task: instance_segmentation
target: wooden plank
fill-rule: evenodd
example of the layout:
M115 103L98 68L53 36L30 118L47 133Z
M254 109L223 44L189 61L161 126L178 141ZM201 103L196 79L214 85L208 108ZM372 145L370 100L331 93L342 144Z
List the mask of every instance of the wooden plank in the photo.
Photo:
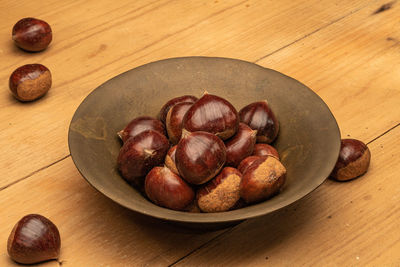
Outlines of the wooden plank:
M312 193L303 199L290 206L270 215L247 221L237 226L227 234L222 235L180 261L176 266L262 266L267 264L274 266L398 266L400 262L400 208L398 204L400 199L400 189L398 179L400 171L400 126L373 142L369 145L372 155L372 162L368 173L360 179L349 182L340 183L329 180Z
M391 8L377 14L373 13L384 5L386 1L380 1L365 9L334 24L303 40L259 61L260 65L278 70L305 83L322 97L331 109L339 124L343 137L361 138L367 142L394 126L400 123L400 74L400 25L398 21L400 14L400 2L392 2Z
M44 170L23 181L1 191L0 206L1 227L0 232L0 247L6 248L7 239L15 223L26 214L33 213L39 213L49 218L58 226L62 241L61 258L62 266L139 266L147 264L158 266L165 266L174 262L202 244L225 231L205 232L183 229L158 220L148 218L123 208L105 197L90 186L80 175L74 166L72 160L69 158ZM0 266L13 266L5 250L0 249Z
M7 14L0 18L0 43L2 59L4 63L0 69L0 78L6 81L14 68L26 63L39 62L49 67L53 74L53 87L45 98L33 103L22 104L14 100L8 91L7 84L3 83L0 92L0 143L4 152L0 155L0 169L3 170L0 189L68 155L67 138L66 134L71 117L79 104L89 92L108 79L122 72L141 64L159 59L176 56L199 55L235 57L248 60L254 60L363 8L370 1L288 1L187 1L183 4L179 1L102 1L63 2L63 4L53 1L46 2L40 8L32 7L33 3L29 4L30 10L29 16L41 17L52 24L54 32L54 41L48 50L41 53L27 54L15 48L9 38L9 32L16 20L27 15L27 9L21 8L26 1L6 3Z

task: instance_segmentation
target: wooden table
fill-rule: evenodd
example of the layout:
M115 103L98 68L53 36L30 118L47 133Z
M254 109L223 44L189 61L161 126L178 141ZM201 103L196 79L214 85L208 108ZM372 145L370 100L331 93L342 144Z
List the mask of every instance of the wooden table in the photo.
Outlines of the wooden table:
M30 213L41 213L57 224L62 236L62 250L59 262L51 261L41 266L239 266L278 265L335 266L400 266L400 22L400 1L342 0L282 0L278 1L244 0L179 1L167 0L109 1L105 0L43 1L1 1L0 32L1 77L0 104L0 169L0 266L14 266L6 251L7 238L14 224L23 216ZM238 58L280 71L304 83L311 88L328 104L339 124L342 136L359 139L367 143L373 155L369 172L361 178L347 183L339 183L329 180L305 198L273 214L246 221L230 228L212 232L204 232L181 229L137 214L121 207L97 192L79 174L70 157L67 140L68 127L75 109L92 90L114 76L145 63L167 58L194 55ZM53 73L53 87L45 97L33 103L22 103L15 100L8 91L8 77L14 69L26 63L42 63ZM54 36L51 46L42 53L26 53L15 47L11 39L11 29L17 20L30 16L43 19L51 24Z

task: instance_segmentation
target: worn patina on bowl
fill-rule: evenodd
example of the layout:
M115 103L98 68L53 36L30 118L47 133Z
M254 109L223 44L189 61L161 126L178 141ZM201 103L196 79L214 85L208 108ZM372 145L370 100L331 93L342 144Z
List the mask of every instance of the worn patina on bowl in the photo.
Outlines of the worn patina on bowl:
M69 132L69 145L72 158L77 168L85 179L95 188L109 198L127 208L146 215L165 220L190 225L210 226L215 225L224 225L267 214L286 206L302 198L320 185L328 176L333 168L338 156L340 145L340 133L336 121L325 103L311 90L299 82L274 70L264 68L255 64L235 59L203 57L187 57L162 60L141 66L119 75L100 86L87 96L76 111L71 122ZM287 181L282 192L268 201L233 211L217 213L190 213L171 210L154 205L122 179L116 168L116 162L121 143L116 134L134 117L142 115L156 116L162 105L173 97L189 94L201 96L204 90L227 99L239 110L244 106L252 102L266 99L280 122L280 132L274 144L281 156L282 161L287 169Z

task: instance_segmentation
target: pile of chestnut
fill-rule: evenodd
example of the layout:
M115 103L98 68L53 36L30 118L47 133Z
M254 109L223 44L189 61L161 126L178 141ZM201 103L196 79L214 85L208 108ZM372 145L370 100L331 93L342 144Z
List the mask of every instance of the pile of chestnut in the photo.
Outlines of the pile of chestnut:
M175 210L194 212L221 212L239 208L268 199L280 192L286 180L286 170L280 161L277 150L271 144L278 135L279 123L266 101L254 102L244 107L238 112L232 104L223 98L206 93L198 100L195 96L187 95L170 99L161 109L157 118L146 116L137 117L118 133L123 142L117 161L118 169L124 179L143 193L156 205Z

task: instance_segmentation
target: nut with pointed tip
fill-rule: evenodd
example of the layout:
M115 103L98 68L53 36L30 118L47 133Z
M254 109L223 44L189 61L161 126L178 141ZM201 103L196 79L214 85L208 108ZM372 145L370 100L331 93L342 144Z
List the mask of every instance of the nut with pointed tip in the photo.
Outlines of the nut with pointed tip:
M184 103L179 103L170 108L167 114L166 121L166 126L169 139L172 144L177 144L179 141L181 137L182 129L182 121L186 113L193 104L194 103L182 102Z
M285 182L286 178L286 170L282 163L274 157L260 157L251 164L243 174L243 177L240 186L240 196L248 203L256 203L267 199L279 193Z
M158 115L158 119L160 119L164 124L166 121L167 114L170 108L179 103L185 103L183 102L189 103L193 103L197 101L197 97L190 95L183 95L185 96L176 97L170 100L166 103L163 106L160 111Z
M177 168L182 177L188 182L196 185L205 183L215 177L225 163L226 159L226 149L222 140L215 135L207 132L189 132L184 129L182 132L182 137L177 146L175 158Z
M279 129L279 123L266 101L258 101L250 104L244 107L239 111L239 115L240 121L246 124L251 128L257 131L257 142L264 143L272 143L278 135Z
M154 167L163 163L167 152L169 148L169 143L166 137L158 132L150 130L141 133L134 137L130 138L125 142L120 151L117 162L119 171L126 180L131 183L140 188L143 184L146 174Z
M240 183L242 178L242 174L236 169L231 167L225 167L216 177L198 189L196 197L199 208L204 212L218 212L227 211L233 208L240 199L239 188Z
M255 144L254 148L253 153L252 155L259 156L272 156L280 160L279 154L277 150L272 146L268 144L260 143L259 144Z
M12 38L15 44L22 49L27 51L36 52L46 49L52 40L52 31L50 25L46 22L42 20L33 18L23 18L17 22L14 26L12 30Z
M32 264L53 259L57 259L59 257L61 244L59 231L55 225L48 219L42 215L34 214L25 215L21 220L19 220L12 230L8 239L7 248L9 256L16 262L24 264Z
M239 121L237 112L231 103L221 97L205 93L199 100L195 102L187 112L183 120L183 128L191 132L202 131L212 133L224 140L226 140L231 137L237 132Z
M145 131L150 130L156 131L164 135L166 135L166 133L164 125L161 121L155 118L147 116L141 116L134 119L128 123L124 129L117 133L120 138L121 138L124 143L128 138L133 137Z
M183 210L189 205L193 202L195 194L193 190L183 179L169 169L169 168L165 167L154 167L147 175L145 179L145 190L146 194L151 201L157 205L171 209L176 210Z
M354 179L366 173L368 169L370 162L371 154L369 148L362 142L358 140L354 139L341 139L341 147L338 159L334 168L331 174L330 173L330 178L339 181L345 181Z
M165 158L165 166L166 166L173 172L178 175L179 175L179 172L176 166L175 156L176 152L177 145L173 146L169 149Z
M239 122L239 128L236 134L230 139L225 143L226 147L226 165L229 166L237 167L243 159L252 154L254 146L256 142L256 137L257 131L252 129L245 124Z
M9 79L9 87L12 93L15 98L21 101L32 101L37 99L41 97L47 93L51 87L52 83L52 77L50 72L48 68L43 65L39 64L28 64L20 67L15 70L11 75Z

